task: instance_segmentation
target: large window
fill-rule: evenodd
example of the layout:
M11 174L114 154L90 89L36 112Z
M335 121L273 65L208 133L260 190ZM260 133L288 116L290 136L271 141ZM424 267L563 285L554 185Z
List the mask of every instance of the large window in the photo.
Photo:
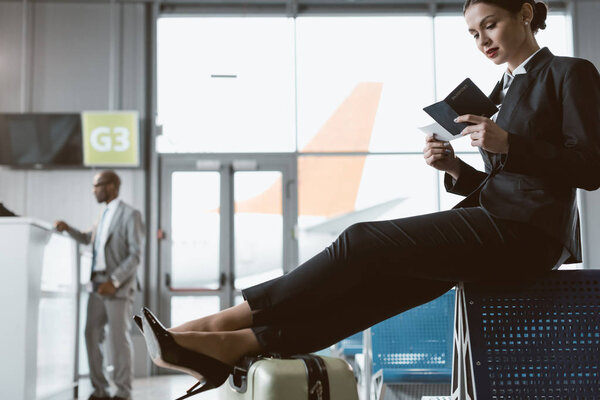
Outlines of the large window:
M386 220L437 211L437 196L436 173L432 168L425 168L421 154L413 155L377 155L361 156L353 155L319 156L311 155L301 156L298 161L299 201L298 219L300 250L300 262L305 261L328 245L347 227L357 222L371 220Z
M261 18L161 18L159 22L158 57L159 118L165 128L158 151L177 152L287 152L297 160L299 257L302 262L327 245L347 226L357 221L396 218L451 208L460 198L444 192L441 174L426 165L422 157L425 136L415 128L431 121L421 108L445 96L466 77L470 77L484 92L489 93L503 73L505 66L496 66L479 53L461 14L433 16L426 15L396 16ZM570 20L561 12L549 15L546 29L538 34L538 42L557 55L571 55ZM469 139L464 138L451 142L460 157L478 169L484 168L476 148L471 147Z
M429 16L254 18L164 17L158 23L158 119L164 131L157 144L159 152L401 152L421 152L423 137L415 127L430 120L421 108L444 96L468 75L487 94L501 76L504 67L495 65L479 53L461 15L444 15L433 18ZM571 55L569 20L562 12L549 15L546 30L540 31L537 37L541 46L548 46L556 55ZM473 151L465 140L455 142L458 151Z
M432 18L415 16L411 17L328 17L298 18L296 24L297 35L298 115L298 152L395 152L418 151L422 149L422 135L418 130L421 108L434 100L433 57L432 45L433 41Z
M285 18L161 18L158 22L158 104L159 122L163 127L163 134L157 144L158 152L287 152L295 150L294 55L293 20Z

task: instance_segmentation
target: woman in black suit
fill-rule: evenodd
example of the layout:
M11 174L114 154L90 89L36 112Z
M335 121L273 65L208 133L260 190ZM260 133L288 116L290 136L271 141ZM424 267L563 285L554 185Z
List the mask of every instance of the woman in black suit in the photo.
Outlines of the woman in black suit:
M485 161L486 172L477 171L456 157L449 143L428 138L423 152L427 164L445 172L446 190L467 197L452 210L389 221L359 223L348 228L326 249L293 271L281 277L244 290L245 303L215 314L166 330L148 309L144 309L143 329L152 358L159 365L182 370L205 381L202 391L221 385L241 356L264 353L294 354L318 350L394 315L438 297L460 281L486 281L535 277L565 262L581 262L579 223L575 188L594 190L600 186L600 78L594 66L586 60L553 56L547 48L540 49L533 34L545 27L546 5L532 0L466 0L464 14L468 29L480 51L495 64L507 64L507 70L490 97L501 106L499 113L490 119L474 115L462 115L455 121L472 123L463 132L480 151Z

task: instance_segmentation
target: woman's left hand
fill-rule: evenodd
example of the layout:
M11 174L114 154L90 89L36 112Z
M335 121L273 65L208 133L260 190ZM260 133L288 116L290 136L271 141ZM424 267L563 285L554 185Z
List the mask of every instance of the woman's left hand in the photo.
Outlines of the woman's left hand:
M467 127L461 132L461 136L471 135L471 145L474 146L480 147L492 153L498 153L503 154L508 152L508 132L499 127L497 124L487 117L466 114L460 116L455 119L455 122L460 123L470 123L474 124Z

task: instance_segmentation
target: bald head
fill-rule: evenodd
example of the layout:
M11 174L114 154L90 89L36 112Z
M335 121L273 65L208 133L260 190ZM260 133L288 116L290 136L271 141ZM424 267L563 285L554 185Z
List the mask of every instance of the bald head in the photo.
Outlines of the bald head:
M112 183L115 187L118 193L120 187L121 181L119 176L112 170L104 170L99 173L100 177L100 178L108 183Z
M110 170L105 170L100 172L94 177L94 181L93 185L94 187L93 192L96 198L99 203L108 203L118 197L121 181L118 175L114 171Z

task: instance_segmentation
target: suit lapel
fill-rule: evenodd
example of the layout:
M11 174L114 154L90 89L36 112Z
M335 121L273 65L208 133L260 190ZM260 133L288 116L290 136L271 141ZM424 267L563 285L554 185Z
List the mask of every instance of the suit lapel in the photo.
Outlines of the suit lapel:
M520 101L527 92L531 84L535 79L535 74L532 72L525 74L520 74L515 76L512 83L509 88L501 106L496 123L500 126L504 128L508 126L507 122L511 120L512 116L516 109Z
M488 96L492 102L497 105L501 103L500 102L499 96L503 86L503 78L500 78L502 79L498 81L490 95Z
M552 53L546 48L542 48L525 66L527 74L520 74L515 76L505 97L502 102L496 123L504 129L509 129L508 122L512 120L512 116L524 95L528 92L529 88L536 78L540 68L542 66L553 57ZM501 157L499 154L493 154L480 148L481 155L490 163L492 169L496 168L500 165ZM494 88L489 97L495 104L500 104L500 94L503 88L504 78L504 74Z
M116 225L121 218L123 213L123 206L122 202L120 202L112 217L111 222L108 229L106 243L108 243L116 227Z
M515 76L511 84L503 101L496 123L505 129L508 129L509 124L517 107L521 100L528 91L531 85L536 79L541 67L552 59L553 55L548 48L543 48L536 54L532 58L525 66L527 74L519 74Z
M500 99L499 97L503 87L503 77L498 81L490 95L488 96L493 103L497 105L500 104ZM494 167L494 155L485 150L480 148L480 152L487 160L492 167Z
M510 86L502 103L496 122L499 126L506 130L510 129L510 123L519 103L528 91L531 84L535 79L535 72L531 72L526 74L519 74L514 77ZM501 165L501 154L489 154L489 156L493 170L499 168Z

